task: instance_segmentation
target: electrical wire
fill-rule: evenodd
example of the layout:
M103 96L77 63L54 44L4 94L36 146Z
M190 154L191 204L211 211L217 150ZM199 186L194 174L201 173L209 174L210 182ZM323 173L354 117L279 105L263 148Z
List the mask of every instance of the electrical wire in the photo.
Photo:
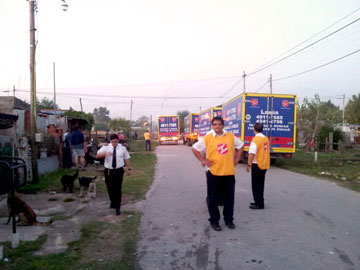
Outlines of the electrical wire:
M246 75L249 76L250 76L261 71L270 67L289 58L290 57L316 44L333 35L342 30L359 21L360 21L360 18L357 18L357 19L338 29L334 31L322 38L300 49L292 53L291 54L280 59L271 64L267 65L248 74Z
M281 54L273 59L264 64L256 69L257 70L267 65L284 55L298 47L302 45L308 41L312 39L318 35L324 32L333 26L350 16L360 10L360 8L357 8L357 9L353 11L344 17L335 22L324 29L318 32L307 39L301 42L290 49Z
M360 49L357 50L352 52L348 54L336 59L329 62L316 67L305 71L288 76L272 80L274 81L278 81L283 80L294 77L310 72L321 68L326 66L343 59L352 55L356 53L360 52Z

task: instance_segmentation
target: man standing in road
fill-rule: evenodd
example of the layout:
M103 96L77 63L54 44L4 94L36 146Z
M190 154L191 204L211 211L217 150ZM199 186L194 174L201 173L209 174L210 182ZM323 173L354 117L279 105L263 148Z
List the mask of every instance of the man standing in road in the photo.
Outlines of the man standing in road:
M250 204L249 209L264 209L264 191L265 175L267 170L270 166L270 151L269 146L270 146L268 138L262 133L263 129L263 125L260 123L256 123L254 126L254 133L255 135L252 140L250 145L249 152L247 171L248 173L251 168L252 190L254 202Z
M72 153L73 156L76 169L80 168L85 171L85 150L86 146L85 145L84 136L82 132L79 128L78 126L75 126L72 131L70 137L70 141Z
M144 132L145 145L145 149L147 152L147 150L151 151L151 147L150 134L148 130L146 130L145 134Z
M127 171L127 175L130 175L132 170L130 162L130 156L126 148L119 143L119 139L117 134L111 134L110 139L111 145L106 145L101 148L97 153L96 157L101 159L105 158L104 164L105 170L105 182L107 187L108 193L110 200L110 208L114 208L116 215L121 215L120 209L122 197L122 186L124 171L124 166L126 163Z
M218 190L221 189L224 193L224 204L223 215L226 226L232 229L236 228L233 222L235 187L235 179L236 165L240 160L243 149L244 143L233 134L225 131L224 128L224 120L220 117L214 117L211 122L212 126L212 130L204 137L199 139L199 141L193 145L192 150L195 156L207 170L206 174L207 182L207 195L208 209L210 217L209 220L212 228L216 231L221 231L222 229L219 224L220 216L218 205ZM201 151L206 151L206 158L202 155Z

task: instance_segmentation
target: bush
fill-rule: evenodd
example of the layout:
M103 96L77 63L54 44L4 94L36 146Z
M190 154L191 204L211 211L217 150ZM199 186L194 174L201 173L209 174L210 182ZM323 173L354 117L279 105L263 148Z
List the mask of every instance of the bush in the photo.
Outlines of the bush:
M321 126L318 137L319 145L319 149L324 151L326 143L326 138L330 137L329 136L329 133L333 132L333 143L337 143L340 141L338 140L343 140L342 134L340 130L336 129L334 131L334 128L328 125L325 125ZM334 147L335 151L337 148L337 144L335 144Z

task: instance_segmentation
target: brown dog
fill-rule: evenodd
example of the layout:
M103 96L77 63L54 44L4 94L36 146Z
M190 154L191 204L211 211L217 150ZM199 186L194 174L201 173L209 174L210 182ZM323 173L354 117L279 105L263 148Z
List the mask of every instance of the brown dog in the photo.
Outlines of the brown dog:
M21 222L21 225L36 225L47 226L51 224L53 220L51 220L47 222L41 222L37 221L35 212L33 210L25 201L20 198L19 194L15 192L13 196L10 192L8 195L7 203L8 207L9 216L8 221L4 224L9 224L10 221L13 214L15 214L19 218L18 222Z

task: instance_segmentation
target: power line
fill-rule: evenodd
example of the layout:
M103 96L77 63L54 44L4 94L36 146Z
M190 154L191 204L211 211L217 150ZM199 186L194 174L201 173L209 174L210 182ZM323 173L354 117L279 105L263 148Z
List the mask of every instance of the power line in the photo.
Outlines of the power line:
M308 48L331 36L340 31L359 21L360 19L359 17L358 19L357 19L338 29L329 34L322 38L300 49L291 54L280 59L271 64L265 66L246 75L248 76L252 75L270 67L300 52L303 51Z
M273 80L274 81L278 81L290 78L304 74L321 68L328 65L343 59L352 55L356 53L360 52L360 49L357 50L352 52L348 54L336 59L329 62L316 67L305 71L288 76Z
M258 68L256 70L261 68L267 65L284 55L298 47L322 33L338 23L343 20L360 10L360 8L357 8L357 9L350 13L344 17L340 19L334 23L330 25L324 29L318 32L302 42L301 42L295 46L288 50L271 60L264 64Z

